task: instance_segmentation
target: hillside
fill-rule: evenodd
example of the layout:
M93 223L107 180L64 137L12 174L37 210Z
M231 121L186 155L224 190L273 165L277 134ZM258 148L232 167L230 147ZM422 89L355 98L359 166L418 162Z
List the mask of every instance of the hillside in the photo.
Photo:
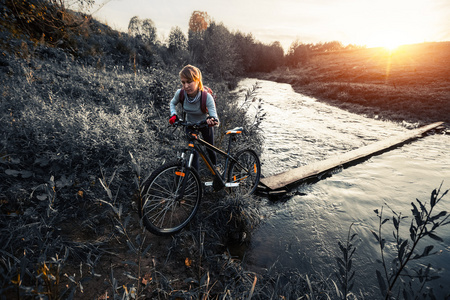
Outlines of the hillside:
M61 43L54 44L44 39L40 40L1 20L0 65L1 98L0 105L0 298L7 299L45 296L51 299L95 299L105 297L131 299L131 295L166 298L172 295L186 295L194 297L204 293L219 294L231 284L243 290L250 290L245 280L241 280L245 271L227 255L222 256L228 244L240 240L241 234L257 224L256 210L245 200L222 193L206 193L202 209L189 228L174 237L162 238L152 235L140 226L136 203L139 199L136 195L144 179L161 164L175 157L182 135L168 126L168 104L179 85L178 73L180 66L168 56L163 63L161 56L168 51L161 45L151 47L140 40L114 31L92 19L81 17L84 25L59 37ZM258 128L245 119L246 110L235 105L236 95L229 93L226 82L214 79L206 72L203 79L219 96L218 106L222 126L217 131L217 139L221 140L225 129L242 125L249 129L243 139L249 147L260 149ZM220 283L209 287L198 284L205 275ZM229 268L229 272L221 273L222 266ZM79 20L80 15L72 15L71 20ZM231 220L230 226L222 226Z
M304 63L295 68L280 68L276 71L266 74L257 74L261 78L291 84L296 91L313 97L344 109L376 118L404 122L422 124L438 121L444 121L449 127L450 121L450 41L440 43L427 43L402 46L392 51L382 48L375 48L347 51L340 51L317 54L311 54Z

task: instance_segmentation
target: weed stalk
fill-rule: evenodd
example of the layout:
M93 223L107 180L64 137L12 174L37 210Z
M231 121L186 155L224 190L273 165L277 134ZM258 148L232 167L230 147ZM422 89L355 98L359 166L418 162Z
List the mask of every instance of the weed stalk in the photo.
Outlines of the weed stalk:
M440 227L450 224L449 216L445 210L433 215L433 211L436 206L449 191L448 189L440 195L442 184L439 188L432 191L430 201L430 208L428 209L420 200L416 199L418 206L413 202L411 203L413 217L409 229L410 235L409 239L404 239L400 237L399 231L401 220L405 218L391 209L394 214L392 220L395 230L393 233L394 237L397 254L392 261L391 266L388 265L385 256L385 251L386 241L382 236L382 226L390 220L383 217L383 208L379 213L378 208L375 212L379 219L379 224L378 233L372 232L380 246L381 256L381 261L384 272L384 278L379 270L376 271L377 278L382 296L386 299L390 299L393 295L398 279L402 276L413 278L406 270L408 263L414 260L438 253L432 251L434 247L433 245L426 246L421 254L416 253L417 248L420 241L427 236L434 240L442 242L444 240L436 234L436 230ZM428 265L425 270L421 267L416 273L419 280L422 283L438 278L438 276L430 276L431 265ZM399 288L404 295L409 294L414 294L413 289L408 290ZM424 284L419 290L423 290ZM432 289L428 292L432 293Z

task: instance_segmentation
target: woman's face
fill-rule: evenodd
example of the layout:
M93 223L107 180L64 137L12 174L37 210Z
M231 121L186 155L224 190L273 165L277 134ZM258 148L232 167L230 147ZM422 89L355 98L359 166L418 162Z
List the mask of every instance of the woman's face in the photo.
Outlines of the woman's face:
M194 96L196 95L198 91L199 83L198 81L193 81L184 77L180 77L183 88L189 96Z

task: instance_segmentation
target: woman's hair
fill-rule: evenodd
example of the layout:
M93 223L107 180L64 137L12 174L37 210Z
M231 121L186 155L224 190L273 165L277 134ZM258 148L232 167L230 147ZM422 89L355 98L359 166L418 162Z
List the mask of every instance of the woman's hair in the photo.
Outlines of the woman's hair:
M183 77L189 80L195 81L199 82L199 90L203 91L202 75L200 69L194 66L190 65L186 65L180 72L178 76Z

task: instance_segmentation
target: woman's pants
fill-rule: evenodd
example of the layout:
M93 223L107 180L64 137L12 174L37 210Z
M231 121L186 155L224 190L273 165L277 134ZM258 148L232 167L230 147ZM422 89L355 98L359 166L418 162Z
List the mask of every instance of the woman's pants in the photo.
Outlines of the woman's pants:
M214 131L213 127L204 127L206 128L201 128L200 131L202 135L203 140L204 140L209 143L209 144L214 145ZM216 154L214 151L207 149L207 152L211 161L214 165L216 165L217 159ZM199 155L196 150L194 152L193 167L197 170L199 170Z

